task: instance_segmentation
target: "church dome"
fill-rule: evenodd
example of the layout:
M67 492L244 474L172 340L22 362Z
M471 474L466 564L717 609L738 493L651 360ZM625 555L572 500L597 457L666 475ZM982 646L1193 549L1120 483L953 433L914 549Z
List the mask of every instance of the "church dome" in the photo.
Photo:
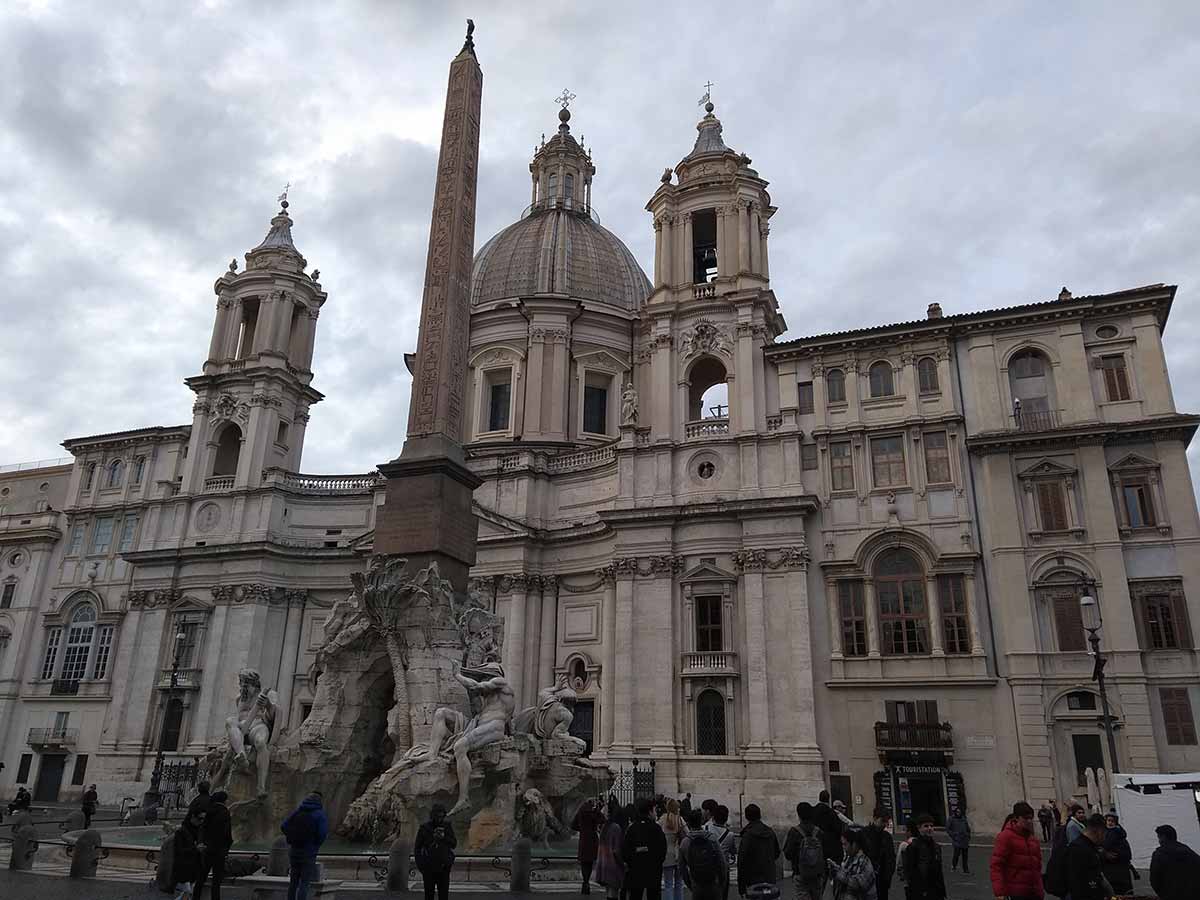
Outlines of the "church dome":
M651 291L651 284L630 251L620 239L596 222L588 211L571 209L552 202L544 202L535 205L525 217L496 234L476 255L473 265L471 303L475 305L499 299L547 293L564 294L576 299L596 301L630 311L639 309Z
M536 146L530 168L532 179L532 201L519 221L502 230L483 246L474 259L471 290L472 305L508 298L545 294L559 294L609 305L628 311L636 311L650 294L652 285L625 244L598 222L591 205L592 179L596 171L590 153L570 134L568 102L574 96L564 91L557 132Z

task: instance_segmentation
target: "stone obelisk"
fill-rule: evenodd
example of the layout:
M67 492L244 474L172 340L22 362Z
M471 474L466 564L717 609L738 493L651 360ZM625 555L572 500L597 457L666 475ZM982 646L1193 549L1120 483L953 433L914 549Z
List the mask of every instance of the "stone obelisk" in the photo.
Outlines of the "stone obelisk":
M472 491L482 482L465 466L462 445L465 410L465 385L469 339L469 295L473 257L482 78L474 50L473 23L469 21L463 50L451 61L435 192L406 441L399 458L378 467L387 479L385 503L377 513L374 547L375 554L400 554L410 558L410 570L436 560L443 574L459 591L465 590L468 569L475 563L477 522L472 510Z

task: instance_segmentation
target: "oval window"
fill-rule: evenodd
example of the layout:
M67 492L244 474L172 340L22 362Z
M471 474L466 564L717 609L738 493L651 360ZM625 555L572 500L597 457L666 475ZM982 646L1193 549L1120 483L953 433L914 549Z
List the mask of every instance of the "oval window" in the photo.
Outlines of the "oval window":
M1098 327L1096 330L1097 337L1104 339L1110 339L1115 337L1119 334L1119 330L1115 325L1107 324Z

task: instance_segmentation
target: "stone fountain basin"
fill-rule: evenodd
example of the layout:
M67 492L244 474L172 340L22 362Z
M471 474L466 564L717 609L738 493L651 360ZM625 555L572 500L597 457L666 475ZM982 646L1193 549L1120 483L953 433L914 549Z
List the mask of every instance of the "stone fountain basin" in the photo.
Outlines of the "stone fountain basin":
M104 849L110 854L102 863L107 867L126 871L152 873L156 870L159 851L164 835L161 824L100 829ZM388 862L388 848L367 846L331 838L323 846L318 859L331 879L376 883ZM571 841L533 849L533 881L579 881L576 841ZM452 873L454 882L481 883L507 883L511 857L506 853L494 854L459 854ZM262 866L267 864L271 846L266 842L235 843L229 858L250 859L257 856ZM83 831L74 831L62 835L63 844L43 845L54 861L70 864L64 845L73 845ZM410 858L410 881L419 882L420 876Z

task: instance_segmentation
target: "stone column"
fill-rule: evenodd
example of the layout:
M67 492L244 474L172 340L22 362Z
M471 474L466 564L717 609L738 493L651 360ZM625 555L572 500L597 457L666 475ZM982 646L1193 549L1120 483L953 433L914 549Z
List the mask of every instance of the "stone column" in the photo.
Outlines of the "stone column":
M540 435L543 427L541 415L545 346L545 329L531 327L529 337L529 351L526 384L526 394L524 406L524 424L523 433L529 437ZM481 397L481 402L485 399Z
M547 437L556 440L566 440L568 431L565 397L570 381L567 370L568 365L567 344L569 336L565 330L555 330L551 337L551 377L547 379L553 390L550 400L549 419L544 428Z
M828 397L825 376L825 367L821 361L813 360L810 367L811 376L813 384L813 396L814 412L816 428L823 428L828 426Z
M879 658L881 654L880 649L880 632L879 613L874 581L870 578L865 578L863 582L864 600L867 628L868 650L868 658Z
M674 274L675 217L668 214L663 217L663 284L669 286L675 284Z
M926 591L932 656L944 656L944 635L943 631L940 601L936 576L930 575L926 577Z
M511 583L509 613L505 628L505 638L503 646L503 657L505 673L513 687L517 709L522 708L523 693L522 673L526 658L525 636L527 605L527 579L523 573L512 576Z
M538 684L540 651L542 604L542 584L540 576L531 575L528 582L529 590L527 597L527 620L525 636L525 654L520 663L522 675L524 706L536 704L537 691L542 686Z
M614 726L616 703L616 598L616 584L611 569L604 569L597 573L603 582L604 590L602 613L603 642L602 649L601 693L601 732L600 747L606 751L612 746L614 739Z
M766 221L762 221L760 233L761 273L764 278L769 278L769 256L768 249L769 225Z
M751 271L756 274L761 274L760 219L759 205L755 202L751 208L749 220L750 264Z
M286 595L287 603L287 615L281 659L278 690L279 694L278 708L282 714L282 719L276 723L277 727L289 726L295 678L297 669L301 629L308 592L304 590L289 590Z
M729 264L727 260L728 242L725 231L726 225L726 208L723 204L716 207L716 247L718 275L722 276L728 274Z
M232 313L234 302L230 297L223 295L218 300L216 306L216 315L208 353L209 359L214 361L225 358L224 349L227 342L227 333Z
M791 651L786 659L791 675L793 709L795 716L795 728L793 740L795 744L809 746L816 744L815 711L815 698L813 676L812 645L807 587L808 564L806 547L796 547L783 550L791 561L787 566L787 575L783 580L788 598L788 614L787 629ZM833 645L840 655L840 639Z
M837 588L837 581L825 581L825 588L826 596L829 600L827 606L830 621L831 657L835 659L842 659L844 655L843 647L842 618L840 603L840 595Z
M242 301L233 299L229 312L227 329L223 338L224 343L221 353L221 359L232 359L236 357L240 338L244 313Z
M663 221L661 217L656 217L653 224L655 235L654 283L654 287L661 287L665 283L663 262L664 240L664 234Z
M984 655L984 651L980 628L980 609L974 574L964 574L963 578L968 610L970 639L972 655L979 656Z
M849 421L858 422L862 421L861 408L861 394L859 368L857 360L851 359L846 364L844 369L846 398L848 406Z
M632 683L634 663L633 652L634 622L633 595L633 573L622 573L617 577L615 609L616 671L614 681L615 692L614 729L612 752L630 755L633 751Z
M311 371L311 367L315 344L315 337L319 310L315 308L309 308L301 313L300 326L305 330L298 358L291 362L301 371Z
M682 245L677 256L677 261L682 269L678 283L689 285L694 284L694 234L692 213L683 213L684 236Z
M554 670L556 655L557 625L557 576L542 576L541 628L539 644L538 689L553 685L555 680Z
M745 601L744 612L746 657L745 664L748 704L749 739L747 745L747 754L762 754L771 752L770 723L770 712L768 686L767 639L763 576L759 568L743 572L742 581Z
M283 301L281 291L271 291L260 303L258 314L253 346L250 352L257 353L272 350L278 327L278 310Z
M749 212L748 205L743 201L739 200L737 204L738 210L738 219L737 223L738 233L738 273L748 272L750 268L749 223Z

